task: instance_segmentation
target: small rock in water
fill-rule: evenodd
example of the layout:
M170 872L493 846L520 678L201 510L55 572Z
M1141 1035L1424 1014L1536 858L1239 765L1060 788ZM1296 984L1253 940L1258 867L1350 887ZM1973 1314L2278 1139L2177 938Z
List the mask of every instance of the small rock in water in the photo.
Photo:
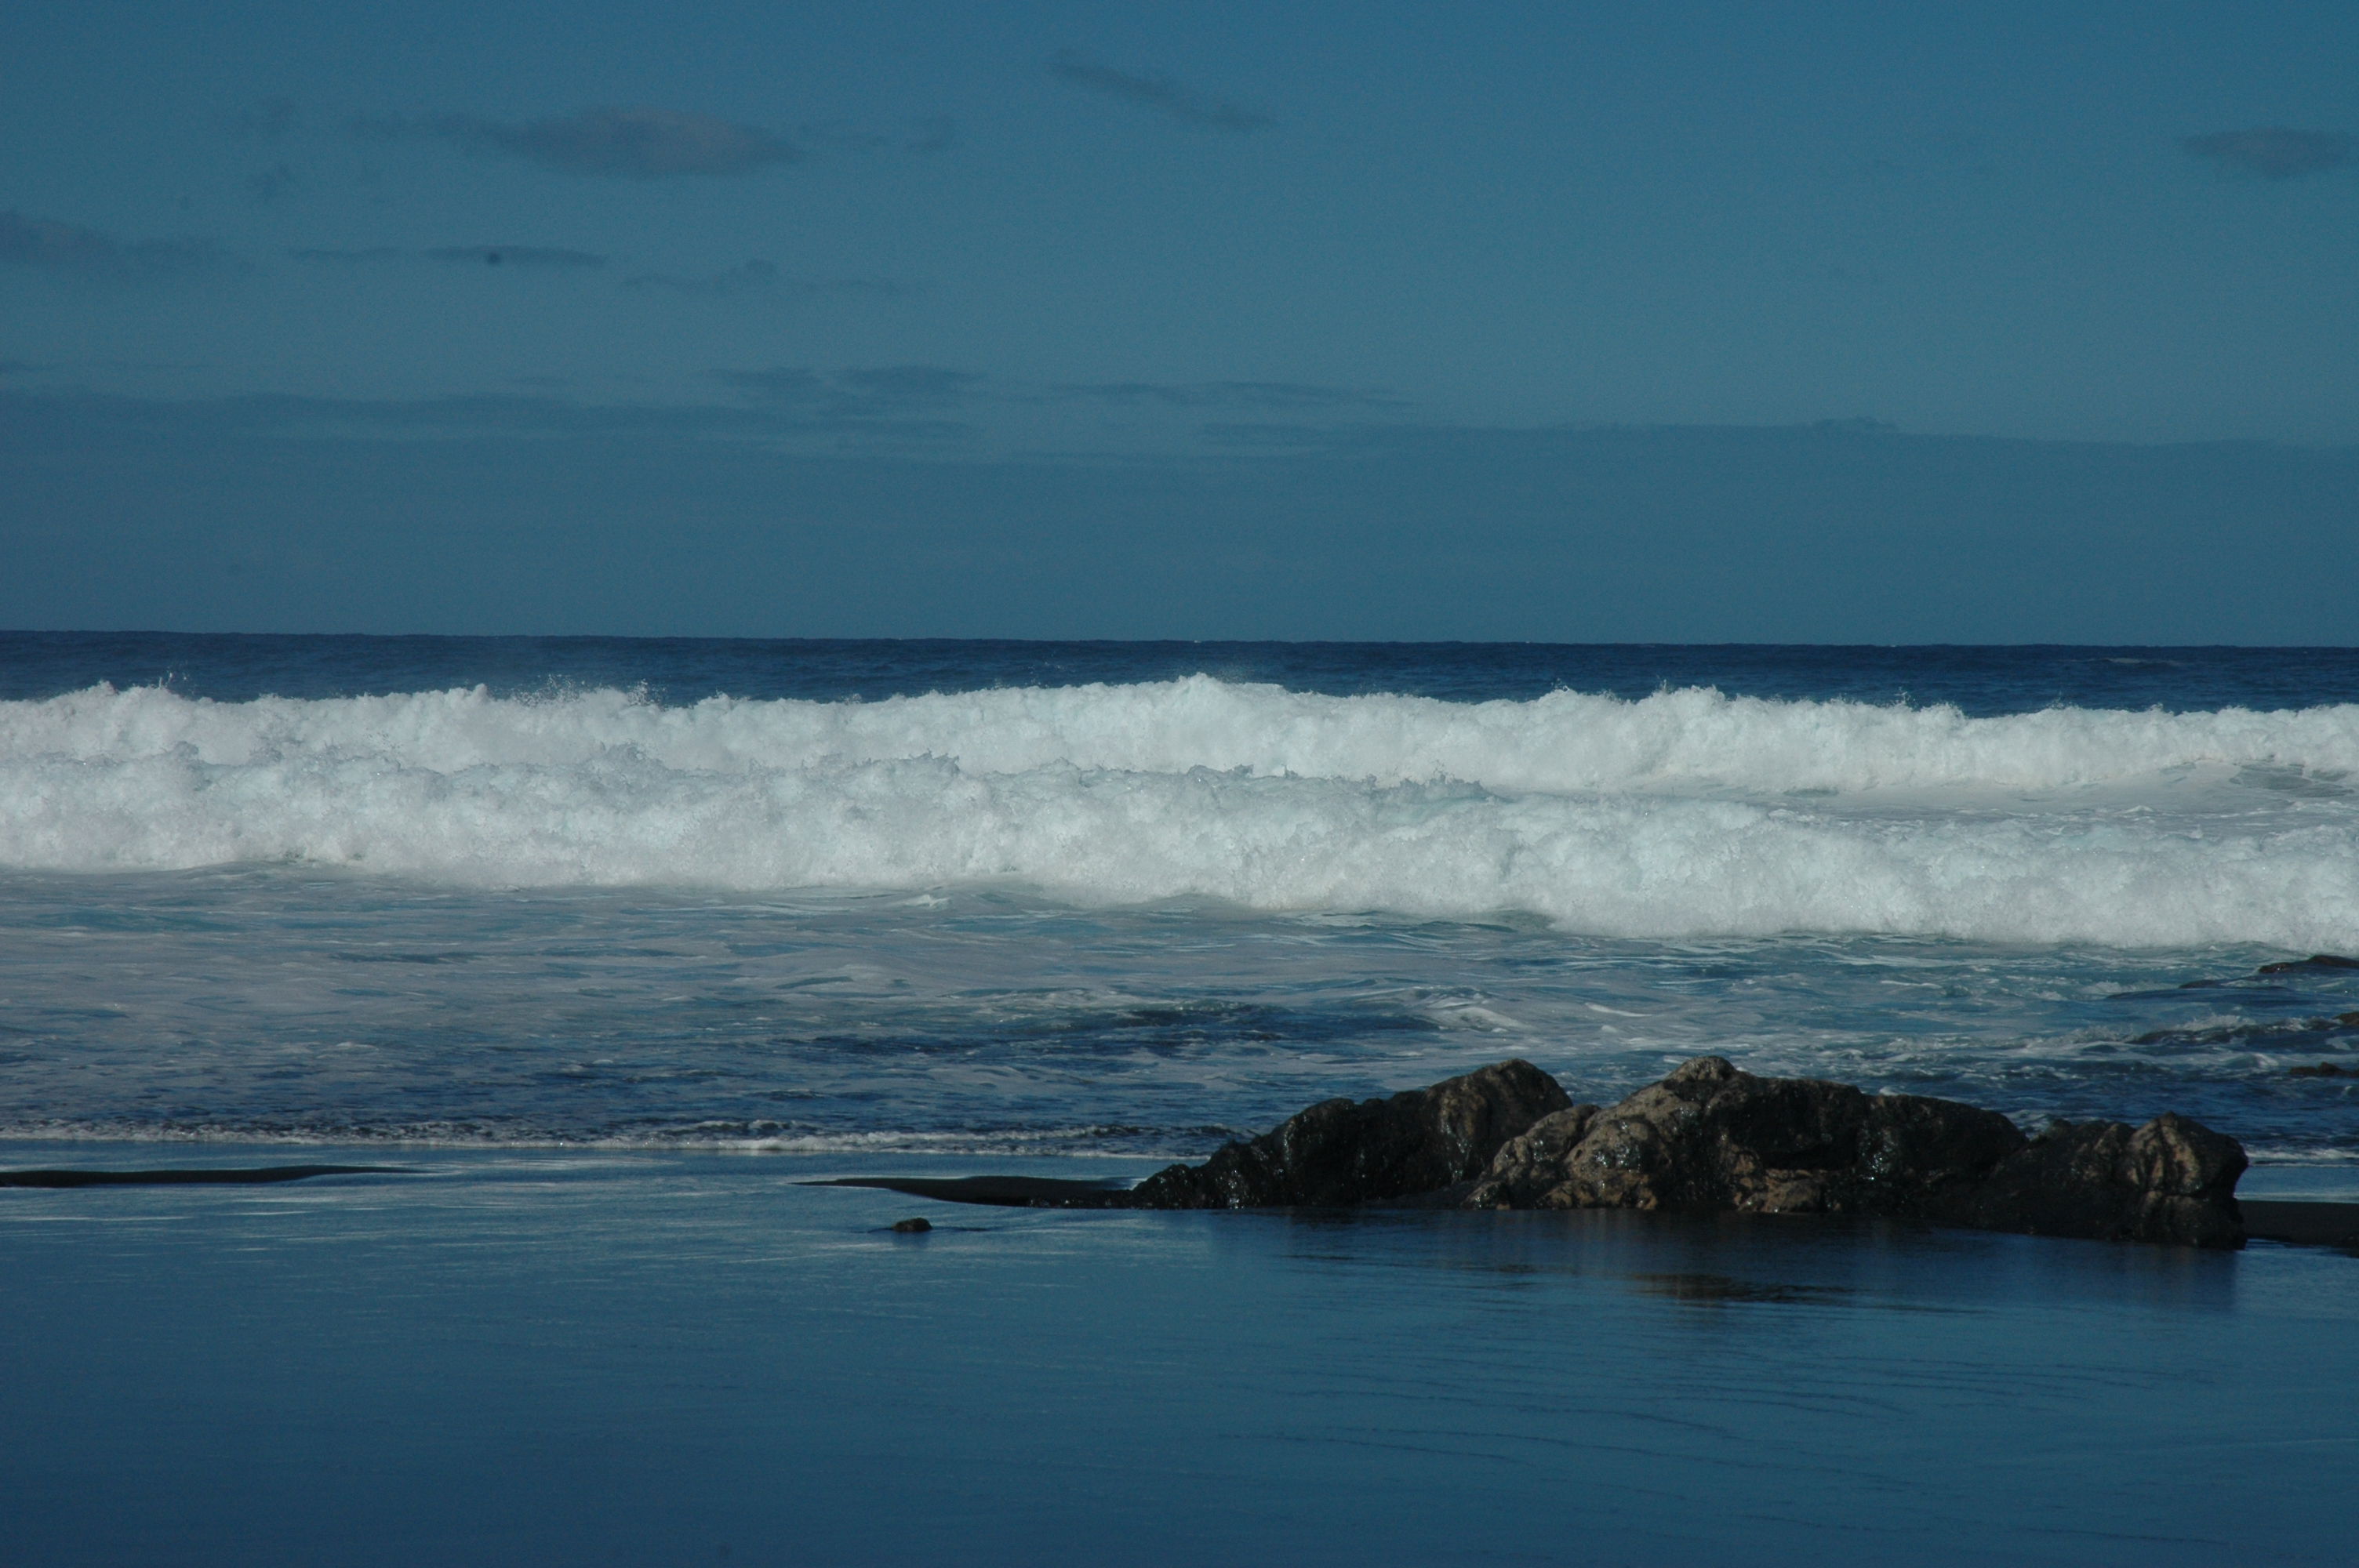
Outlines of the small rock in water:
M2295 1077L2335 1077L2346 1076L2359 1076L2334 1063L2321 1063L2314 1065L2296 1065L2288 1070L2288 1076Z
M2309 970L2359 969L2359 960L2341 955L2320 953L2299 959L2277 961L2262 965L2255 971L2256 975L2274 975Z
M932 1227L929 1221L923 1217L912 1217L897 1220L889 1227L897 1234L919 1234L929 1232Z

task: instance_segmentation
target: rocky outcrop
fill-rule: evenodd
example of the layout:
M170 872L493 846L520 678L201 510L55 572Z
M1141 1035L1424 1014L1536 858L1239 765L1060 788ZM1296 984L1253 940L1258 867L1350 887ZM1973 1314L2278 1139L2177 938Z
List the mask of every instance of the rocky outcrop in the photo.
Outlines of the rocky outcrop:
M1132 1188L1035 1177L837 1178L824 1184L877 1187L948 1201L1033 1206L1137 1209L1342 1207L1377 1204L1497 1209L1618 1208L1686 1213L1852 1214L2042 1235L2240 1248L2246 1233L2234 1191L2246 1160L2236 1141L2169 1113L2135 1129L2119 1122L2056 1123L2028 1138L2003 1115L1951 1100L1875 1094L1830 1081L1756 1076L1718 1057L1699 1057L1613 1106L1575 1105L1553 1078L1518 1059L1383 1099L1322 1101L1255 1140L1227 1143L1202 1165L1171 1165Z
M1159 1208L1231 1208L1277 1206L1342 1206L1391 1200L1451 1187L1484 1175L1505 1143L1570 1103L1556 1081L1527 1062L1512 1059L1425 1088L1363 1101L1337 1098L1316 1104L1260 1138L1227 1144L1201 1166L1174 1165L1147 1179L1113 1206Z
M1545 1119L1507 1144L1466 1199L1467 1206L1499 1208L1628 1208L1688 1212L1843 1213L1891 1216L1986 1229L2214 1247L2241 1247L2244 1233L2232 1193L2246 1162L2234 1141L2168 1113L2134 1130L2124 1123L2057 1124L2030 1140L2002 1115L1952 1101L1903 1095L1874 1095L1832 1081L1756 1077L1719 1057L1701 1057L1609 1108L1578 1106Z
M1688 1213L1859 1214L2047 1235L2237 1248L2245 1236L2233 1194L2245 1157L2234 1141L2171 1114L2136 1129L2118 1122L2058 1123L2031 1139L1997 1112L1934 1098L1869 1094L1847 1084L1752 1076L1720 1057L1701 1057L1610 1108L1575 1104L1549 1076L1519 1059L1381 1100L1332 1099L1310 1108L1263 1137L1226 1145L1201 1166L1172 1165L1125 1193L1078 1195L1054 1201L1091 1206L1167 1208L1345 1206L1416 1198L1473 1208L1621 1208Z
M2026 1139L2004 1115L1952 1102L1908 1096L1872 1096L1850 1086L1815 1080L1766 1078L1741 1072L1723 1058L1704 1056L1607 1109L1581 1106L1549 1119L1505 1148L1468 1199L1469 1206L1534 1208L1612 1207L1690 1211L1930 1213L1987 1175Z
M2248 1161L2236 1141L2170 1112L2134 1130L2120 1122L2054 1123L1998 1165L1986 1179L1928 1211L1930 1217L1973 1227L2093 1238L2166 1242L2211 1248L2241 1248L2246 1232L2233 1191Z

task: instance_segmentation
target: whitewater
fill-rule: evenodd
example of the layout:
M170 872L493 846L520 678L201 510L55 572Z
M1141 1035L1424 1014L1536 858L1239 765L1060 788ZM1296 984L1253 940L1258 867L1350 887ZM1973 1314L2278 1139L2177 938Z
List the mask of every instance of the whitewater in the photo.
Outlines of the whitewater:
M679 704L614 687L495 695L488 687L224 701L146 685L0 703L0 868L76 874L285 864L482 889L551 887L918 890L1003 882L1089 907L1209 898L1259 911L1370 910L1448 918L1526 911L1571 932L1624 938L1873 932L2146 947L2244 942L2306 949L2359 946L2359 705L2178 712L2065 708L1973 718L1953 706L1754 697L1698 687L1631 698L1560 689L1530 698L1461 701L1397 694L1329 695L1197 675L1169 680L922 693L870 701L712 697Z

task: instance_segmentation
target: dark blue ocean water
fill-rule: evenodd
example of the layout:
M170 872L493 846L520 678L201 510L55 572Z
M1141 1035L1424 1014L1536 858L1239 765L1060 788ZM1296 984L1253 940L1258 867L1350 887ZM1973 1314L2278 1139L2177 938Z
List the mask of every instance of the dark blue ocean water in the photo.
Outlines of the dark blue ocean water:
M184 695L236 702L266 695L321 698L484 686L502 697L581 687L644 688L658 701L679 704L715 695L828 701L1007 687L1161 682L1195 675L1338 696L1397 693L1462 701L1528 699L1562 687L1636 699L1666 687L1713 687L1734 697L1951 705L1974 717L2071 706L2131 709L2286 708L2359 701L2359 648L1771 645L777 640L46 633L0 633L0 699L45 698L107 681L118 687L163 684Z

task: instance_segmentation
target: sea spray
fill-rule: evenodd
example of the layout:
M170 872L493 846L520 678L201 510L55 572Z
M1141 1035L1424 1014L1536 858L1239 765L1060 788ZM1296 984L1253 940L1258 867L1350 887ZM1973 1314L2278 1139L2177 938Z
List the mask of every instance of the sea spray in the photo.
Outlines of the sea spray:
M212 702L147 687L0 704L0 867L85 873L288 861L466 886L679 885L743 890L917 888L1005 881L1088 906L1205 897L1265 910L1373 909L1445 916L1527 910L1571 931L1614 936L1745 935L1800 929L2146 946L2251 941L2307 949L2359 944L2359 804L2342 779L2359 767L2359 707L2172 713L2064 708L1980 719L1949 708L1743 698L1691 688L1630 701L1562 690L1523 702L1316 696L1200 676L1154 684L1003 689L860 702L713 699L670 708L612 688L525 699L470 689L317 700Z

